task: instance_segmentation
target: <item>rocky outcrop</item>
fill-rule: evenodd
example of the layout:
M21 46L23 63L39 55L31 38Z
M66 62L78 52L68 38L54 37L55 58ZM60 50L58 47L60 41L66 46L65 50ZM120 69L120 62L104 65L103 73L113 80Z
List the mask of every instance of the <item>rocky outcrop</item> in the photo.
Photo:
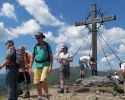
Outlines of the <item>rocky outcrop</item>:
M80 79L76 80L75 84L80 84L86 86L91 86L89 87L94 86L100 86L109 85L113 85L113 83L108 77L104 76L91 76L89 77L84 79Z

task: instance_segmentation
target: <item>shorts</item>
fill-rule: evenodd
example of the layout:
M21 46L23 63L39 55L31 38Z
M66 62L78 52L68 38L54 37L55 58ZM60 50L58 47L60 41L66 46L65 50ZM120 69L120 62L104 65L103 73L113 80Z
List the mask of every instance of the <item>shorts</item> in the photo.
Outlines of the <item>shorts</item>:
M48 73L48 66L46 67L47 66L40 68L35 68L34 71L34 84L38 84L43 81L47 81Z
M80 69L80 70L84 70L85 68L84 64L86 63L79 61Z
M30 74L27 72L19 72L18 81L18 83L26 82L27 84L31 83Z
M64 78L68 79L70 76L70 65L61 65L60 70L60 78Z

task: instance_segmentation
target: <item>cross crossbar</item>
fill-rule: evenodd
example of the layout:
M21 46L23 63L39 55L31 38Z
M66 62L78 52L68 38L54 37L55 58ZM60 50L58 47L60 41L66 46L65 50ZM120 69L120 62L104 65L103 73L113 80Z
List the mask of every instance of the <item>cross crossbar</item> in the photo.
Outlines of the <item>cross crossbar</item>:
M86 20L82 22L75 22L75 26L80 26L90 24L96 23L109 21L116 20L116 16L114 14L113 16L109 16L102 18L98 18L90 20Z

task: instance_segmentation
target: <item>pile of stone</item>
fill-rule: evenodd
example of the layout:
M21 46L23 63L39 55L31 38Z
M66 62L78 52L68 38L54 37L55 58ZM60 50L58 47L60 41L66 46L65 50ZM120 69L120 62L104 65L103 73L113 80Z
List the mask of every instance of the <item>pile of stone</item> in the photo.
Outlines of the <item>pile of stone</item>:
M80 84L86 86L102 86L109 85L113 85L112 79L111 81L108 77L104 76L91 76L89 77L84 79L80 79L76 80L75 84Z

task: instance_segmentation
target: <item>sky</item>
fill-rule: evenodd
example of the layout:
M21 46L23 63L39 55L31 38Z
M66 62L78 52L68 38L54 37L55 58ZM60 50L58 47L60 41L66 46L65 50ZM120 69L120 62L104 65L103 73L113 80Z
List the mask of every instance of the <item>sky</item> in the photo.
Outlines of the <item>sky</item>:
M0 0L0 63L3 63L5 55L6 48L5 43L8 39L12 39L15 43L15 47L17 48L21 45L25 45L30 53L32 53L33 48L36 43L35 39L34 34L39 31L44 32L44 33L46 37L45 41L47 41L51 46L54 58L54 61L53 68L59 68L59 64L57 63L56 58L57 55L60 50L62 44L64 44L68 46L70 54L75 55L71 64L71 66L77 66L79 57L92 55L90 52L91 41L91 37L92 33L88 34L88 30L92 27L91 26L90 24L87 29L85 25L77 27L75 27L75 22L80 21L84 21L88 17L88 19L91 19L91 16L87 16L91 13L92 5L92 4L96 4L97 6L97 11L100 11L101 14L104 14L103 17L107 16L116 15L116 20L105 22L102 24L98 23L97 26L98 26L100 31L99 32L101 35L120 59L125 62L125 28L124 24L125 20L125 15L123 12L125 2L124 0ZM101 41L102 42L97 41L98 49L98 58L97 62L98 66L98 70L110 70L111 65L112 69L116 69L120 70L118 64L119 64L119 60L118 59L113 53L103 40L99 37ZM110 63L110 67L103 53L103 51L101 47L101 44L104 50L108 60ZM101 17L101 16L98 12L97 17ZM2 72L5 72L5 69L2 69ZM82 42L85 41L84 43Z

